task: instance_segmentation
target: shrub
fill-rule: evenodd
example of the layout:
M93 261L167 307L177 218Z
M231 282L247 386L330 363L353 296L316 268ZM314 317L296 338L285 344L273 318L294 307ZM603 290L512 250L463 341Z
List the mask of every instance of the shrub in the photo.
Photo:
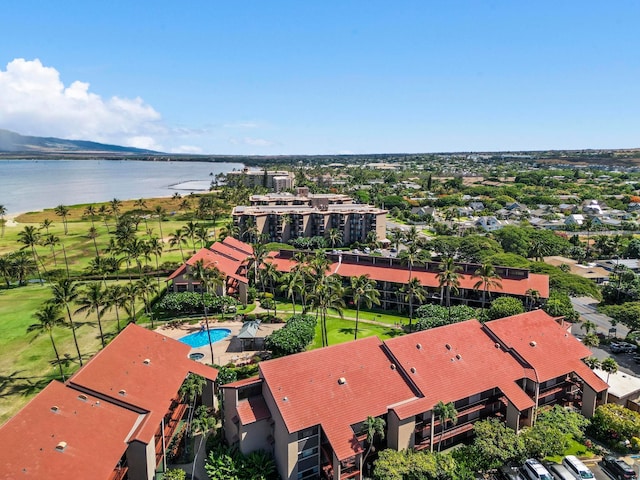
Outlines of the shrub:
M640 414L619 405L610 403L598 407L591 421L591 425L589 432L593 437L612 447L619 447L621 442L629 441L634 437L640 437Z
M315 317L308 315L294 315L288 319L285 326L281 329L274 332L265 338L265 348L270 351L275 357L283 356L304 351L313 340L315 335L316 320Z
M513 297L500 297L492 302L488 312L488 318L492 320L519 314L524 312L524 307L522 301Z

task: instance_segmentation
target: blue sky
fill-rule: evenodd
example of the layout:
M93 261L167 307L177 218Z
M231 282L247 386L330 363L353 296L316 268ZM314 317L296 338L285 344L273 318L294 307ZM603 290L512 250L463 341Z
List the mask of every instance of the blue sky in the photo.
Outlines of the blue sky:
M318 154L640 147L640 36L637 32L640 1L397 1L189 1L137 0L44 2L36 0L3 3L0 37L0 127L26 134L79 138L179 152L219 154Z

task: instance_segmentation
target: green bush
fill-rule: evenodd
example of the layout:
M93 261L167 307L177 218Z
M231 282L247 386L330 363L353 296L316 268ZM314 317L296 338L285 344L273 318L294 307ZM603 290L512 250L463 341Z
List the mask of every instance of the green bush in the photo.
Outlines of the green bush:
M616 448L635 437L640 437L640 413L628 409L619 405L610 403L598 407L591 421L591 425L588 431L593 437L612 447Z
M203 299L210 313L221 313L223 309L231 305L236 305L239 303L234 298L227 296L219 296L209 293L205 293L204 296L199 293L193 292L172 292L166 294L155 306L156 309L166 316L176 316L203 313Z
M500 297L492 302L487 314L488 314L488 318L492 320L524 313L524 307L522 301L513 297Z
M316 321L315 317L308 315L294 315L288 319L285 326L281 329L274 332L265 338L265 348L270 351L276 357L288 355L304 351L313 340L315 335Z

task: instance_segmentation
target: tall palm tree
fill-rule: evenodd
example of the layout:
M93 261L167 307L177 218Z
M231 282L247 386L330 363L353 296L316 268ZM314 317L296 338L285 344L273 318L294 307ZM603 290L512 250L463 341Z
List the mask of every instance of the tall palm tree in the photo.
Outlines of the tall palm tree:
M166 211L161 205L157 205L154 209L154 213L155 213L158 219L159 228L160 236L160 242L164 242L162 230L162 222L164 219L166 212Z
M121 330L120 316L119 314L120 308L126 307L125 306L128 298L124 289L122 285L115 284L108 287L106 294L106 308L110 310L115 309L117 324L118 334Z
M368 446L365 454L363 457L361 464L361 477L362 475L362 467L364 466L365 462L373 447L376 434L383 440L385 436L385 431L386 423L383 418L377 417L368 416L366 420L363 423L363 428L366 434L366 438L365 441Z
M265 287L264 282L260 282L261 279L259 275L259 271L262 267L266 258L268 253L266 245L263 243L256 243L252 245L253 253L249 260L249 268L253 268L254 284L257 287L258 282L262 283L263 294L264 293Z
M296 293L301 293L304 288L304 279L301 270L297 269L293 269L289 272L285 273L282 277L282 283L279 288L281 292L285 293L286 298L291 299L293 306L293 315L296 315Z
M615 374L618 370L618 365L614 358L609 357L601 361L600 368L603 372L607 373L607 378L606 383L609 383L609 379L611 374Z
M344 299L344 290L341 278L337 274L326 276L319 277L310 295L311 302L320 316L321 320L322 342L324 346L328 346L327 317L328 310L332 310L342 318L345 306Z
M138 288L145 307L146 312L151 322L152 329L155 328L154 323L153 314L151 306L152 301L152 297L156 295L158 291L158 288L156 284L150 276L142 276L137 282Z
M49 228L52 224L53 226L53 221L48 218L46 218L41 222L40 226L40 230L44 229L45 230L47 235L50 233L49 230Z
M327 239L331 248L335 248L337 246L342 244L342 242L343 238L342 233L339 229L333 228L328 230L327 235Z
M44 238L42 240L42 245L45 246L50 246L52 255L54 261L54 265L57 266L57 260L55 250L55 246L60 244L60 240L59 237L53 234L46 234Z
M269 289L273 296L274 312L274 316L277 316L277 303L275 297L275 287L280 278L280 274L277 269L274 263L269 262L265 262L264 267L261 271L262 275L262 280L265 285L267 284L269 285Z
M220 239L223 239L227 237L239 238L240 234L239 227L232 221L231 221L224 225L220 232Z
M5 217L7 211L6 207L4 205L0 205L0 222L1 230L0 237L4 237L5 225L6 222Z
M101 319L101 315L107 302L107 294L101 282L92 282L87 284L79 296L76 302L78 306L74 313L86 313L87 318L91 313L95 312L96 314L100 335L102 347L103 349L105 346L105 342Z
M53 330L55 326L64 324L64 318L60 312L60 307L54 303L46 302L41 308L34 313L34 317L37 319L38 323L30 325L27 330L29 332L36 331L38 334L46 332L49 336L55 355L57 364L59 368L60 376L64 383L65 379L59 354L53 336Z
M37 271L37 266L33 260L25 251L18 251L11 255L10 260L10 266L13 274L17 279L19 287L26 283L26 278L35 271Z
M95 218L98 214L99 213L95 206L96 205L91 204L86 207L83 214L89 216L91 223L92 227L95 227L94 220L95 222Z
M210 350L212 361L214 364L214 355L209 327L208 310L205 298L205 294L208 290L211 284L211 275L204 263L203 259L200 259L193 264L185 276L194 281L199 283L202 302L203 305L204 315Z
M600 368L601 363L599 359L595 357L588 357L583 360L586 365L592 370Z
M10 283L13 276L13 268L10 254L6 254L4 255L0 255L0 276L3 277L6 284L6 288L10 288Z
M35 246L39 244L40 238L40 234L34 225L26 225L22 231L18 233L18 242L24 244L24 248L30 248L32 253L33 258L35 263L38 276L41 282L42 280L38 265L39 259L38 255L36 251Z
M356 322L354 334L354 340L356 340L358 335L359 315L360 307L362 302L369 310L373 304L380 305L380 293L376 287L376 281L370 279L368 275L355 276L350 278L350 287L347 292L352 296L353 300L356 305Z
M205 248L209 239L209 231L207 227L203 225L197 225L197 228L195 234L196 238L199 240L201 248Z
M69 234L68 233L67 217L69 213L69 208L61 204L54 208L54 210L55 214L61 217L63 222L64 232L65 235Z
M189 373L179 390L179 393L183 399L187 400L190 407L190 411L187 418L188 427L187 425L189 435L191 431L191 422L193 418L193 413L195 409L195 404L197 399L203 392L206 381L203 377L195 374Z
M96 252L96 256L99 256L99 251L97 245L96 239L98 236L98 231L93 225L91 228L90 226L87 236L88 238L92 239L95 251Z
M170 235L169 243L171 247L178 246L180 250L183 263L185 260L184 253L182 247L182 245L187 243L187 239L183 230L179 228L174 233Z
M109 227L108 220L107 222L108 213L108 209L106 205L102 203L98 209L98 213L101 217L107 230L108 235L109 234L111 233Z
M433 408L433 412L435 416L439 418L441 425L441 430L440 439L438 443L438 452L440 452L442 441L447 424L449 421L453 425L457 425L457 412L453 403L451 402L445 404L440 400Z
M62 279L51 284L51 287L53 295L53 303L61 307L66 309L70 328L71 328L80 366L83 366L82 356L80 351L76 333L76 328L71 311L71 305L77 300L79 293L76 282L68 279Z
M409 332L412 332L412 326L413 312L414 300L419 302L423 302L426 298L426 291L422 286L420 280L416 277L412 277L407 284L401 287L400 291L404 296L404 301L408 302L409 306Z
M191 239L193 249L193 253L196 253L195 238L196 234L198 226L199 225L195 223L192 221L188 221L184 228L184 234Z
M498 288L502 289L501 277L497 273L493 265L488 263L483 264L473 273L472 278L478 278L478 281L473 286L474 291L482 288L482 308L485 309L487 294L490 298L489 288Z
M405 237L404 233L401 229L397 228L393 228L395 229L390 230L388 234L388 238L389 240L396 250L398 250L400 244L404 241Z
M420 250L417 244L414 242L408 246L408 248L400 252L399 257L401 260L402 264L408 265L409 269L409 281L412 277L413 265L419 261L422 255Z
M452 289L456 294L460 285L460 273L462 269L460 266L455 264L453 257L449 257L444 259L440 266L440 271L437 275L437 277L441 291L441 305L444 298L446 298L446 306L450 309L450 297Z
M160 290L160 277L159 260L162 255L164 245L159 238L154 236L148 239L147 242L148 252L155 257L156 269L157 275L156 273L158 286Z
M117 223L119 219L119 213L121 209L122 205L122 203L119 199L115 198L109 202L110 208L111 213L114 215L116 222Z

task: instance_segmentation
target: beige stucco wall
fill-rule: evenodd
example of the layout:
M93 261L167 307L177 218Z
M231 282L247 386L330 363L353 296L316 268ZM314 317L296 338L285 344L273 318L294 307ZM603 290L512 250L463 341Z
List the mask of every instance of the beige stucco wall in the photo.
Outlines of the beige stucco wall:
M597 397L597 393L585 383L583 384L582 407L581 413L587 418L590 418L594 416L596 405Z
M506 424L511 428L517 432L519 428L520 411L509 401L507 405L506 416Z
M224 432L225 438L229 444L234 443L234 437L240 438L240 434L238 426L240 424L233 422L233 418L237 415L237 390L232 388L222 388L223 396L223 402L224 406L223 410L224 420Z
M411 449L414 445L415 416L410 417L401 421L393 410L390 410L387 416L387 446L392 449L399 450Z
M133 441L128 445L126 456L129 469L128 472L128 477L133 480L154 480L156 466L155 461L155 445L153 440L148 445L138 441Z
M265 402L272 415L273 424L272 428L274 440L273 453L277 468L281 478L294 480L297 479L297 474L298 446L297 433L290 434L287 429L283 419L276 405L275 400L267 386L266 382L264 382L262 391Z
M263 450L268 452L272 452L272 446L267 440L271 433L271 425L269 419L266 419L246 425L240 426L240 450L244 455L259 450Z

